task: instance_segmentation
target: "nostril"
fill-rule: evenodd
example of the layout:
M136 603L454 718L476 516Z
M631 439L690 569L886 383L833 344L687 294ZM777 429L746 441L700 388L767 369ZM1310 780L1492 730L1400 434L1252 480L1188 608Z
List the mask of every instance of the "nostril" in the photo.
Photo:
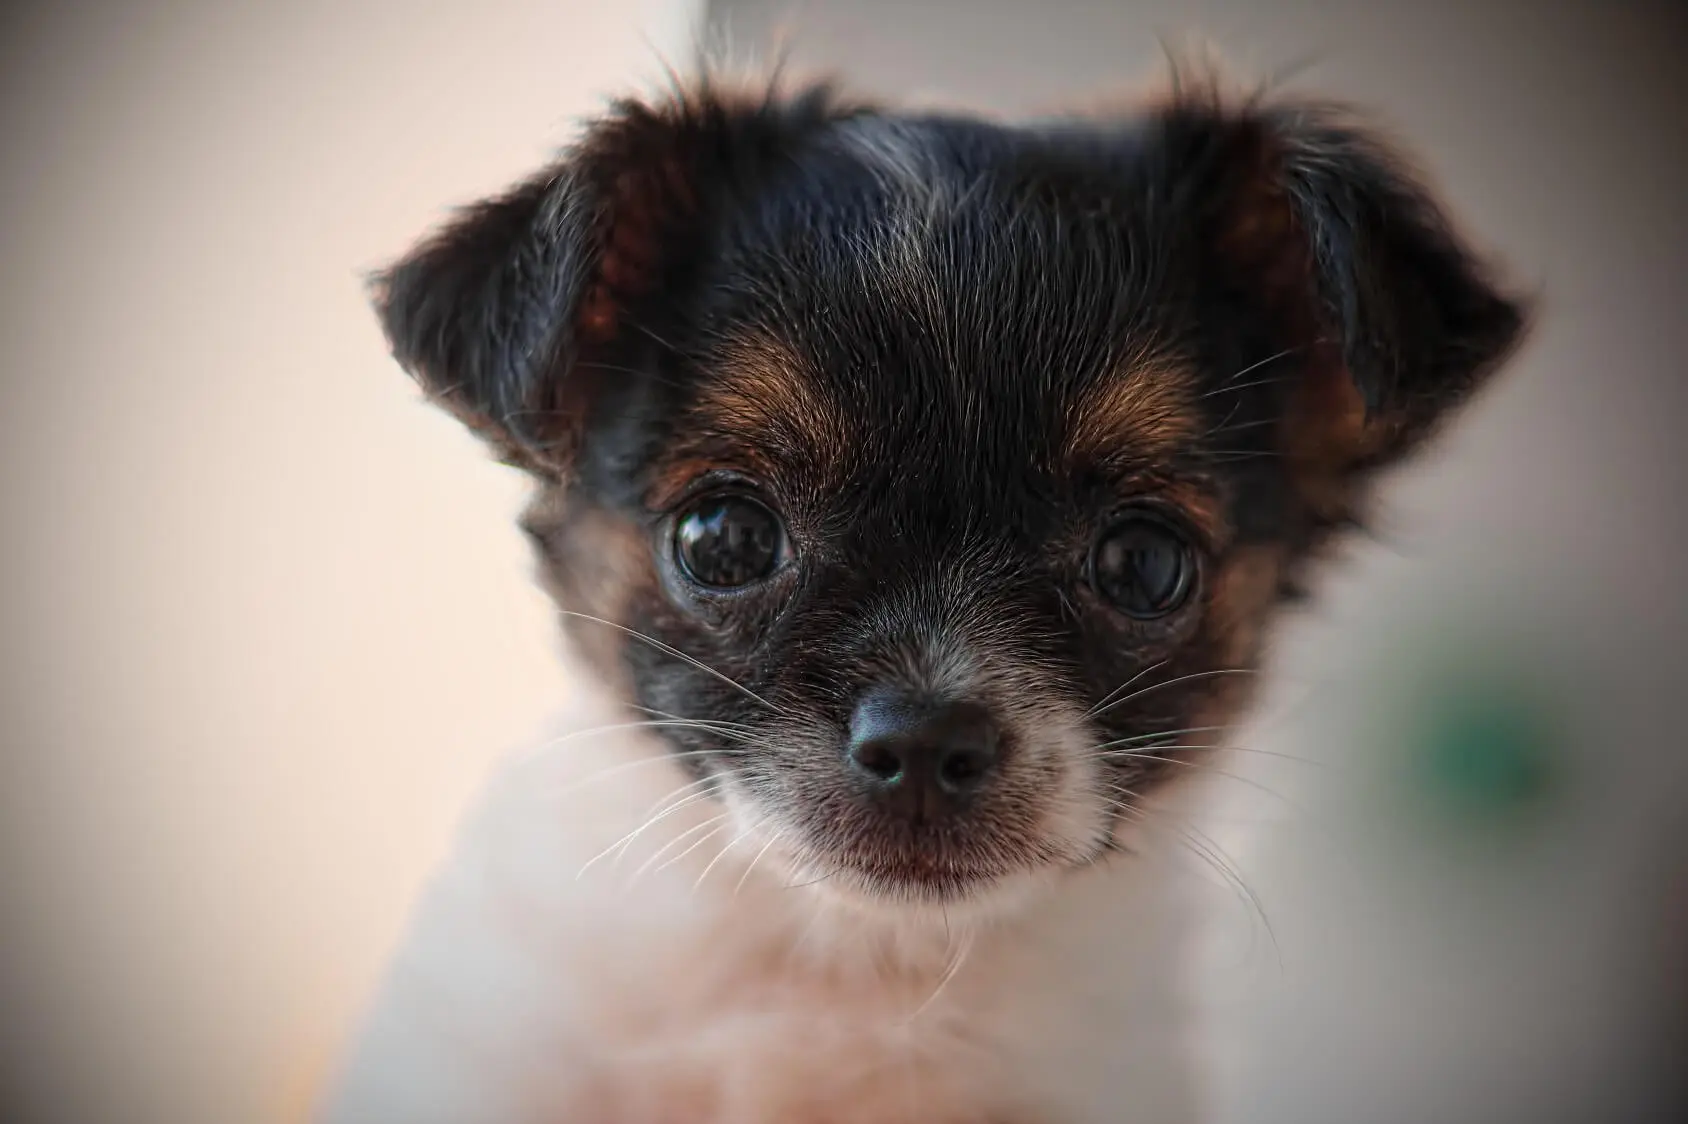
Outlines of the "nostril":
M855 744L851 756L855 763L873 777L885 783L895 783L901 776L904 770L903 758L892 745L882 740L875 740Z
M962 791L976 786L988 769L993 755L981 747L952 747L941 757L938 774L940 784L952 791Z

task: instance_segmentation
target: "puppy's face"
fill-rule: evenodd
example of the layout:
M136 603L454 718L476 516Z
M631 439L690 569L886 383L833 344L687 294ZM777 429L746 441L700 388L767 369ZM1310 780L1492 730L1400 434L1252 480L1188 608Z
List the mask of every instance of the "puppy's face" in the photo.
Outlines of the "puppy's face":
M794 873L873 900L952 902L1101 857L1147 796L1189 770L1243 704L1267 621L1330 532L1355 518L1368 476L1411 450L1513 347L1522 317L1449 233L1430 198L1370 136L1311 106L1229 108L1208 94L1119 119L1012 126L843 106L823 91L736 101L706 89L662 106L620 105L553 169L468 213L385 275L378 301L397 356L434 394L540 481L528 524L570 632L615 689L657 719L678 761L731 807L743 838L770 842Z

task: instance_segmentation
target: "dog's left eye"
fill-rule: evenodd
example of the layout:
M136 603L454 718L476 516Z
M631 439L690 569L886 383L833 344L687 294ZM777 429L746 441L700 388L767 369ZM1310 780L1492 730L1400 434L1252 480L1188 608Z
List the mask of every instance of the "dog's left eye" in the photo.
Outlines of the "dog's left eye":
M1186 603L1194 586L1198 563L1188 539L1163 518L1146 512L1135 512L1113 524L1097 541L1091 563L1092 580L1098 592L1129 617L1146 621L1170 615Z
M674 554L681 571L699 585L717 589L731 589L751 585L768 577L778 567L786 538L780 518L763 503L743 495L719 495L703 499L681 513L674 527Z

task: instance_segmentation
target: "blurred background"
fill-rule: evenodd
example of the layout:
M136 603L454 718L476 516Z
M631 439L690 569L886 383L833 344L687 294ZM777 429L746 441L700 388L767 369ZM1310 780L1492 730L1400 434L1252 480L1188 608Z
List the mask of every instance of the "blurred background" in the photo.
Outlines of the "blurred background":
M1253 889L1213 961L1233 1029L1225 1059L1243 1092L1227 1119L1265 1124L1669 1120L1688 1043L1688 740L1681 723L1688 607L1683 591L1688 249L1684 7L1675 3L962 0L678 1L171 3L6 6L0 30L0 778L0 1117L58 1124L278 1124L299 1119L364 1003L415 894L494 758L530 733L569 688L552 667L550 623L514 524L522 484L419 398L386 357L359 280L458 203L497 188L541 163L607 95L651 87L701 33L753 56L783 41L797 69L838 69L865 91L1013 113L1149 83L1162 71L1161 39L1200 33L1240 70L1372 104L1420 151L1463 222L1541 293L1541 322L1526 353L1429 460L1392 483L1378 527L1281 638L1281 673L1242 754L1236 796L1208 828Z

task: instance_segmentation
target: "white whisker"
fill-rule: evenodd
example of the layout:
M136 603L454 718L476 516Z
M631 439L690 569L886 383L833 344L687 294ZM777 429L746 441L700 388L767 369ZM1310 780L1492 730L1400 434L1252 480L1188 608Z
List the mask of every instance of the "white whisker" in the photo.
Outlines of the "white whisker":
M712 719L699 719L671 713L639 704L628 704L629 708L664 719L688 723L693 723L719 729L732 729L742 733L757 733L756 728L746 723L729 722Z
M761 860L781 837L781 832L777 827L775 831L769 838L762 848L753 858L744 871L735 887L730 900L735 900L746 884L752 872Z
M742 693L774 714L788 716L787 712L771 703L749 688L698 659L658 639L614 621L572 610L560 609L562 615L594 623L617 630L632 638L645 642L658 650L683 661L707 673Z
M625 887L629 890L652 866L673 848L693 836L727 819L730 813L723 811L681 832L666 843L650 856L632 873ZM710 836L704 835L705 840Z
M1247 384L1233 385L1233 381L1278 360L1282 359L1299 350L1299 347L1291 346L1246 366L1226 377L1216 389L1208 392L1200 397L1210 397L1221 393L1234 392L1256 384L1252 383ZM1274 379L1265 381L1278 381Z
M730 825L722 823L711 831L705 834L681 852L656 867L654 872L658 873L676 864L712 839ZM720 819L727 819L724 814ZM638 876L636 871L635 878Z
M575 875L578 882L590 868L613 853L617 853L617 864L626 850L644 831L686 807L712 795L705 786L712 778L706 777L683 786L666 795L653 806L652 811L637 826L588 860ZM689 790L696 790L660 812L656 811L663 805Z
M1092 718L1108 705L1119 693L1127 689L1147 674L1165 665L1169 661L1164 659L1140 670L1126 681L1109 692L1103 699L1086 711L1083 717Z
M744 753L744 750L722 749L699 750L657 753L595 770L587 776L560 787L543 787L539 790L550 796L566 796L586 786L645 765L660 763L670 763L678 760L716 755L731 755Z
M906 1017L902 1025L906 1027L932 1006L958 973L970 953L973 943L973 933L969 930L962 935L957 951L931 993L915 1010Z
M1191 673L1166 680L1159 681L1122 697L1095 710L1086 717L1094 719L1106 711L1136 699L1153 691L1180 683L1211 676L1257 674L1256 669L1246 668L1224 668Z
M719 863L745 839L749 837L765 823L765 819L742 831L719 850L716 856L707 864L693 885L693 892L696 893L712 871Z

